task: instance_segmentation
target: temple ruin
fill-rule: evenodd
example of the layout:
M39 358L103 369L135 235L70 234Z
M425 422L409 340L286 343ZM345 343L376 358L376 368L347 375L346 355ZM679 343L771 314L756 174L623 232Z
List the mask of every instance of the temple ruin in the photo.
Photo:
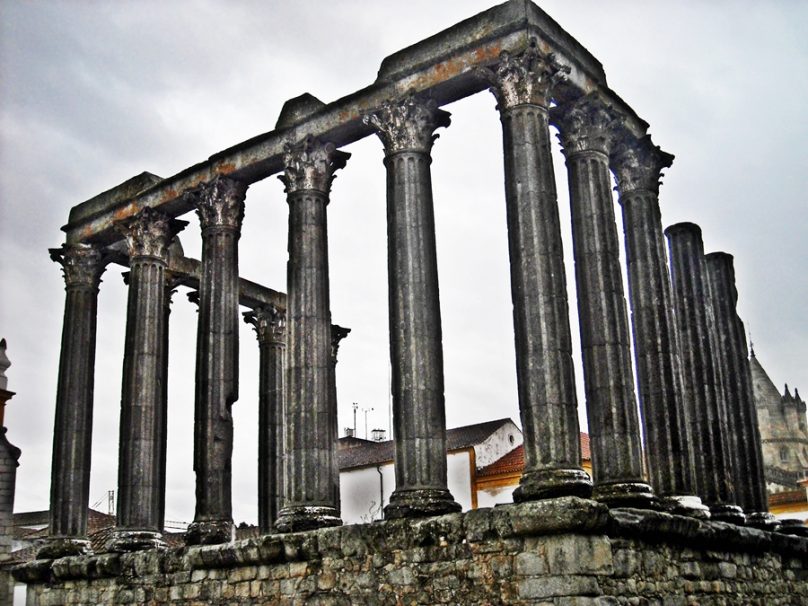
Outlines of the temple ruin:
M166 180L145 173L70 210L64 245L50 251L65 273L66 296L56 410L49 537L34 561L14 569L16 579L29 583L29 603L536 604L808 603L808 541L805 526L778 524L769 513L744 329L738 316L732 257L725 253L704 254L699 226L681 222L663 231L659 202L661 174L675 159L652 141L648 125L607 84L601 63L544 12L527 0L509 0L384 59L375 83L328 104L306 94L286 102L274 130L222 151ZM526 465L512 505L463 513L447 487L442 341L430 164L438 129L450 127L450 114L440 107L485 90L494 94L503 130L505 185L519 404ZM337 346L348 330L331 324L326 215L334 173L351 167L343 146L375 134L382 141L387 178L389 307L396 487L381 523L340 527L335 374ZM97 296L101 274L110 262L128 267L128 301L122 398L117 525L105 553L90 553L87 535ZM195 515L182 550L166 550L161 534L164 520L169 303L179 285L194 289L199 310L194 429ZM240 304L258 337L261 355L259 442L259 539L233 542L230 465L233 425L230 407L237 399ZM239 278L238 242L250 185L274 174L283 181L289 209L287 294ZM582 468L565 269L551 149L552 126L559 133L568 172L585 397L591 442L592 478ZM174 238L191 228L202 231L202 260L187 259ZM622 268L612 196L613 176L623 217L628 268ZM623 269L628 271L628 306L623 288ZM636 351L636 386L630 342Z

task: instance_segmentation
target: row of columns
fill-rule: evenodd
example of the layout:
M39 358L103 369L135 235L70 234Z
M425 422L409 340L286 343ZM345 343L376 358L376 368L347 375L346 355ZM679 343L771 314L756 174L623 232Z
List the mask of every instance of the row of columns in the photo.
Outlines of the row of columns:
M594 93L550 109L555 88L570 70L532 44L520 55L503 54L498 65L477 72L492 85L503 128L505 182L519 406L525 441L525 468L514 498L519 501L566 495L591 496L614 506L656 507L700 517L769 524L743 328L737 316L731 257L721 253L704 258L699 229L688 224L668 228L672 274L668 273L658 196L661 171L674 160L645 137L630 134L621 115ZM348 330L331 325L326 212L335 171L345 166L349 154L309 136L285 147L283 181L289 206L287 309L257 308L244 317L256 329L261 353L259 420L259 523L261 530L287 532L340 524L335 378L336 348ZM369 112L364 120L382 140L387 178L388 270L396 487L384 514L389 518L431 515L460 510L447 486L443 360L430 163L436 128L449 126L450 116L432 101L411 94ZM131 271L122 403L118 525L110 546L118 551L160 545L164 501L168 284L166 280L168 243L185 224L147 208L119 227L129 246ZM238 397L238 245L247 184L220 176L190 194L202 227L202 277L200 281L195 410L196 514L186 536L188 543L221 543L233 537L231 502L232 405ZM96 298L103 262L94 246L74 245L51 252L64 267L67 289L54 451L51 539L43 554L85 551ZM593 480L581 468L576 394L563 252L549 129L550 122L558 128L568 170L579 320L593 463ZM640 406L638 415L610 171L614 171L623 218ZM640 429L644 432L649 485L644 468Z

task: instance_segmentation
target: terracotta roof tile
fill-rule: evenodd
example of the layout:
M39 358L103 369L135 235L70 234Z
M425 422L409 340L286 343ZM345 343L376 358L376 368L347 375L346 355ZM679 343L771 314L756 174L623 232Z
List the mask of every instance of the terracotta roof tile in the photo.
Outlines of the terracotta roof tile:
M808 499L806 496L806 491L802 489L798 490L795 490L779 492L769 495L768 502L770 506L798 503L806 503L808 506Z
M340 438L338 444L338 460L340 470L392 462L394 458L394 440L377 442L351 437L349 438ZM447 450L453 450L472 447L482 442L497 430L507 424L512 422L508 417L497 420L450 429L446 431Z

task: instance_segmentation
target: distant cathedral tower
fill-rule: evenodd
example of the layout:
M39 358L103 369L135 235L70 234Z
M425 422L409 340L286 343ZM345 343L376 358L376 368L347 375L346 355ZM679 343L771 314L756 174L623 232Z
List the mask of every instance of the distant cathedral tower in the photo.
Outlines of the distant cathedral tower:
M808 475L808 425L806 419L806 405L795 388L793 396L786 384L783 395L778 390L757 359L752 348L750 362L756 407L761 437L767 487L770 493L798 489L797 482Z

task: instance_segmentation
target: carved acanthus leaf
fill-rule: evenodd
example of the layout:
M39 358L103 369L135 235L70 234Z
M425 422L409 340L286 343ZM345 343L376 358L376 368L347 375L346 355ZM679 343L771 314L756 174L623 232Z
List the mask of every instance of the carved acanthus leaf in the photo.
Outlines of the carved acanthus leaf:
M195 190L186 192L185 196L194 204L203 230L210 227L228 227L236 229L240 229L244 214L244 201L248 184L228 177L219 176Z
M281 345L285 345L286 341L286 312L271 304L268 304L243 313L245 322L252 325L256 333L259 343L272 343Z
M96 246L87 244L78 244L70 245L66 244L59 248L49 249L51 259L61 265L63 271L66 287L82 287L98 289L101 275L105 267L101 253Z
M116 224L116 230L123 235L127 245L130 258L145 256L153 257L166 261L168 256L168 248L175 235L185 227L186 222L175 220L158 210L146 207L133 217L120 223Z
M344 167L351 154L336 149L333 143L324 143L310 135L297 144L286 143L284 149L284 159L285 173L278 178L284 183L286 193L292 193L305 190L313 190L328 193L335 176L335 171Z
M551 121L559 130L559 138L565 155L586 151L598 151L609 154L623 123L623 118L619 113L596 96L587 95L567 104L551 109L550 113Z
M478 68L477 73L492 85L490 90L497 99L497 108L501 111L520 105L530 104L548 107L555 86L566 79L571 70L569 66L559 63L554 54L544 54L538 48L536 39L532 38L526 50L515 56L504 50L500 55L500 62L493 68Z
M433 132L440 127L448 127L451 121L449 112L438 108L434 99L421 100L411 93L402 100L387 100L382 106L363 117L363 122L373 128L383 143L386 155L403 151L430 152L435 140L440 136Z
M652 143L649 134L639 139L628 135L621 138L612 155L612 168L615 173L618 185L618 191L622 195L639 190L646 190L658 195L663 174L662 170L671 166L675 156L663 151Z

